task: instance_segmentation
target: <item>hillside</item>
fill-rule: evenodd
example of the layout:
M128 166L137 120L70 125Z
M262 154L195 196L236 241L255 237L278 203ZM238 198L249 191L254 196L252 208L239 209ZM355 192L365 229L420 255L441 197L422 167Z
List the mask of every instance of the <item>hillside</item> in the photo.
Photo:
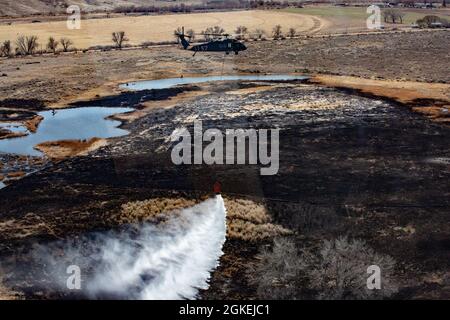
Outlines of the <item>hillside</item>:
M135 6L153 5L162 6L175 3L175 1L145 0L1 0L0 11L0 16L23 16L42 13L60 12L64 12L66 7L73 4L78 5L82 8L83 11L106 10L121 6L137 5ZM177 0L178 3L201 3L201 1L191 0Z

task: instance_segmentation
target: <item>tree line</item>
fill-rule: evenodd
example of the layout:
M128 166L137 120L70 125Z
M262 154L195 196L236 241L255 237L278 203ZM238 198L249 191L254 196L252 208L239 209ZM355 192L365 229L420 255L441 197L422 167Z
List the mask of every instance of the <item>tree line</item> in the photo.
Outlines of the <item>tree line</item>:
M27 35L29 36L20 35L14 42L7 40L0 44L0 57L27 56L37 54L50 53L57 54L60 52L76 51L73 41L64 37L57 39L51 36L47 40L45 50L39 49L40 46L37 35ZM245 25L239 25L234 31L238 40L245 40L249 39L256 40L266 40L267 32L262 29L256 29L251 32ZM88 49L108 49L115 48L120 50L125 46L129 39L125 31L118 31L111 34L112 46L102 46L92 47ZM212 26L207 28L200 33L204 41L209 41L219 39L225 34L225 30L219 26ZM285 34L280 24L273 27L271 34L272 38L276 40L283 39L287 37L294 38L297 34L296 28L289 28ZM188 29L185 34L193 41L197 35L193 29ZM178 34L182 34L182 28L178 27L173 33L178 42ZM152 43L143 42L142 46L147 46Z
M68 52L72 50L73 43L70 39L63 37L57 40L53 37L48 38L46 46L46 50L39 50L38 36L32 35L28 36L20 35L13 44L13 41L7 40L3 41L0 45L0 57L24 56L31 55L38 53L43 53L50 52L55 54L60 51L64 52ZM57 48L61 48L60 50Z
M281 25L274 26L269 36L266 31L260 28L251 31L244 25L238 25L234 31L235 36L237 40L245 40L249 39L256 40L264 40L271 35L273 39L277 40L280 39L285 39L286 37L293 38L298 35L297 30L292 27L287 30L287 32L283 32L283 29ZM196 40L205 41L210 41L219 39L223 37L226 33L225 29L221 27L216 25L217 26L210 26L203 30L198 34L192 29L188 29L184 34L192 41ZM179 36L182 32L182 27L178 27L178 28L174 30L173 34L178 43L179 40ZM196 38L200 34L200 39Z
M295 6L301 7L301 3L296 2L268 0L228 0L224 1L206 2L202 4L187 4L183 3L164 6L150 5L146 5L136 6L132 5L116 7L113 11L116 13L187 13L199 11L218 10L245 9L266 9L283 8Z

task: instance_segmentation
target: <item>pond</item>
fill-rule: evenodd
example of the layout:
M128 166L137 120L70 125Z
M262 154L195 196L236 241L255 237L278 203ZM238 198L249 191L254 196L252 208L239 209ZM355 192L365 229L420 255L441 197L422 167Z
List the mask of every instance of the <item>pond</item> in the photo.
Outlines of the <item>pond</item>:
M179 85L189 84L210 82L215 81L235 81L239 80L258 81L256 80L265 81L274 81L305 80L309 78L307 76L291 75L285 75L281 74L279 75L240 75L218 76L195 77L171 78L156 80L143 81L131 82L120 86L124 88L137 91L139 90L162 89L168 88Z
M0 152L23 155L38 156L43 154L34 148L37 144L48 141L53 141L69 139L89 139L94 137L103 138L107 138L120 136L128 134L128 131L118 128L122 122L106 118L114 114L132 111L132 108L115 108L93 107L85 107L81 108L73 108L39 112L38 114L44 118L35 133L30 132L27 136L0 140ZM26 131L23 127L15 130L22 132Z
M120 122L106 118L114 114L132 111L132 108L112 108L104 107L90 106L88 107L61 109L45 111L38 113L44 118L35 133L29 132L23 125L13 124L1 124L2 127L16 133L28 133L27 136L0 140L0 152L14 154L34 156L39 156L43 153L33 148L38 144L44 142L71 139L110 138L128 134L127 131L119 128ZM172 78L144 81L133 82L121 85L121 88L137 91L148 89L165 89L179 85L217 81L235 81L239 80L256 81L280 81L305 80L308 76L280 74L278 75L238 75Z

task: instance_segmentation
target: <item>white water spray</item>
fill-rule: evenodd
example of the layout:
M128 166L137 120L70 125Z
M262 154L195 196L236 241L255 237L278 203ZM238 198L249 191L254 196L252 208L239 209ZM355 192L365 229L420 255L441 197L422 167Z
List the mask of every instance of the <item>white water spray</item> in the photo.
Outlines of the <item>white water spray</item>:
M91 298L114 297L128 299L195 299L199 289L208 289L210 274L218 265L226 235L226 211L223 199L220 195L189 208L184 209L179 216L170 220L162 227L146 223L131 227L119 232L100 233L78 242L76 245L72 242L63 246L66 257L82 269L82 293ZM44 259L55 268L55 274L61 275L61 260L53 257L49 260L49 247L39 251L40 260ZM64 268L68 267L64 261ZM60 284L62 279L58 276Z

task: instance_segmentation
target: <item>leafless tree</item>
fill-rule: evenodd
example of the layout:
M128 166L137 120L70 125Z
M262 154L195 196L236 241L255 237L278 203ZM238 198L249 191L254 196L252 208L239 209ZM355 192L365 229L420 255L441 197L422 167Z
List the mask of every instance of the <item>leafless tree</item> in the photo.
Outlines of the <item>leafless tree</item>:
M26 40L24 36L19 36L16 41L16 52L21 55L26 55L27 53L27 44Z
M290 38L294 38L296 35L296 29L294 28L290 28L288 33Z
M205 41L209 41L213 39L214 38L212 34L213 32L213 28L211 27L210 27L206 28L206 29L202 31L203 36Z
M401 12L402 11L397 11L396 14L396 20L400 22L400 24L403 24L403 20L405 16L405 13Z
M183 33L183 29L182 27L178 27L174 30L173 34L175 39L176 39L177 43L180 43L180 40L179 35Z
M0 47L0 56L6 57L10 57L12 52L11 40L7 40L3 42L3 43Z
M387 23L391 21L392 21L393 10L391 9L387 9L389 10L384 10L383 13L383 18L385 23Z
M405 14L402 12L398 10L390 9L388 9L383 12L384 22L389 23L403 23L403 21Z
M257 39L261 40L264 36L265 35L265 31L262 29L256 29L254 33L254 34L256 38Z
M256 285L258 297L264 299L274 299L278 300L291 299L297 299L301 297L297 291L301 286L298 280L302 272L302 260L299 254L294 241L286 238L275 238L272 250L268 250L267 247L263 248L258 255L259 263L255 266L254 270L250 269L248 274L249 282ZM255 273L257 277L249 277Z
M19 54L24 55L33 55L36 50L38 46L38 41L37 43L38 37L33 35L31 36L19 36L16 41L16 46L17 46L16 50Z
M221 36L225 31L222 27L218 26L213 26L215 27L209 27L207 28L202 32L206 41L208 41L220 38Z
M242 26L238 26L235 31L236 34L238 39L242 39L246 37L245 36L248 32L248 28L246 26L240 25Z
M323 241L319 248L309 247L298 248L295 242L288 238L276 238L271 251L264 247L258 255L259 261L255 267L250 268L247 276L250 283L257 285L257 293L260 298L267 299L321 299L332 300L355 299L359 300L366 299L382 299L390 297L398 291L399 284L395 272L395 260L389 256L377 252L361 240L342 237L335 239ZM378 265L383 271L383 287L379 290L368 290L367 285L367 268L371 265Z
M62 47L64 52L68 52L69 48L73 45L73 43L70 39L66 38L61 38L60 41Z
M47 45L47 49L49 50L55 54L56 54L56 51L59 44L60 43L53 38L54 37L49 37Z
M272 34L274 39L278 39L282 37L282 29L281 25L276 25L273 29Z
M225 33L225 30L221 27L216 25L216 26L213 27L213 33L214 33L219 35Z
M124 42L130 41L129 40L126 36L124 31L120 31L118 32L113 32L112 35L112 40L115 44L118 49L122 49Z
M190 38L191 41L195 40L195 31L192 29L190 29L186 31L186 35Z

